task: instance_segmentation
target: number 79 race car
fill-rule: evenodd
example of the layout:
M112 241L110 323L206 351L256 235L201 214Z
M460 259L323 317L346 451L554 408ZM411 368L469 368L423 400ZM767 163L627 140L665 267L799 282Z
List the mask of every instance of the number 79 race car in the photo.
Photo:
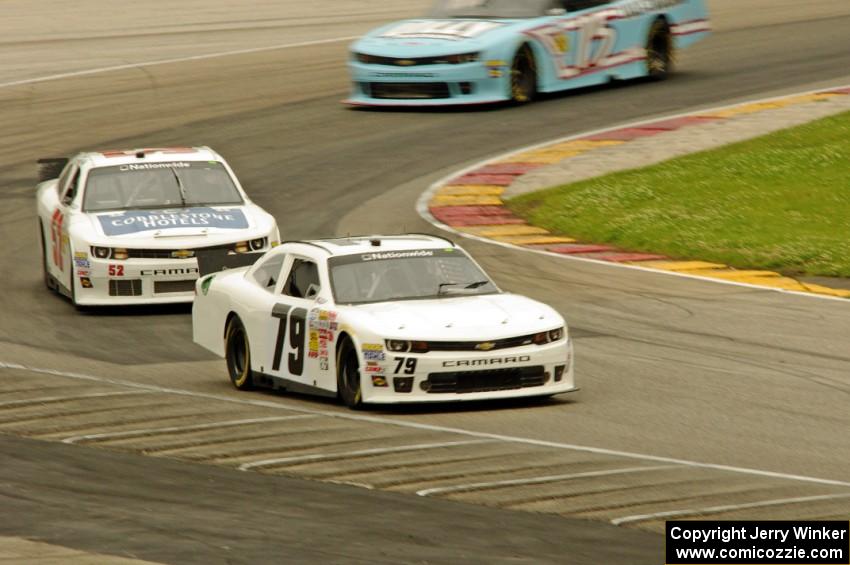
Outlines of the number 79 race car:
M199 256L202 271L193 308L194 342L225 358L229 377L238 390L261 386L340 398L352 409L367 404L415 403L556 395L574 391L573 350L564 319L552 308L522 296L502 292L467 253L448 240L425 235L411 235L288 242L262 256L253 266L230 269L206 275L227 262L228 256L215 261ZM244 265L244 258L230 256Z
M81 153L70 159L41 159L41 182L36 195L45 284L51 289L66 295L78 306L95 306L192 302L198 273L196 254L201 249L220 249L241 253L268 249L280 242L275 219L250 201L229 166L222 157L207 147Z
M403 106L480 104L511 100L520 104L532 100L537 93L560 91L606 83L613 79L631 79L640 77L667 78L676 50L687 47L710 34L710 26L704 0L438 0L426 18L397 22L374 30L352 45L349 64L353 85L348 104L364 106Z

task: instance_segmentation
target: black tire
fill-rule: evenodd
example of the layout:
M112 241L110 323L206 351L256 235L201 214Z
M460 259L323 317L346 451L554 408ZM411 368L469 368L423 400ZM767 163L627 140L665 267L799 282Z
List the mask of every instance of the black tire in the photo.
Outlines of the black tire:
M525 104L534 100L537 95L537 73L536 62L530 46L525 43L517 52L512 63L510 74L510 93L511 101L516 104Z
M235 388L239 390L250 390L254 388L253 375L251 368L250 349L247 332L239 317L234 317L228 324L225 334L225 356L229 377Z
M646 63L647 67L647 76L652 80L659 81L667 79L672 71L674 51L673 39L669 26L665 20L658 19L653 22L648 35L646 51L647 55Z
M45 236L44 235L43 225L40 220L38 226L40 235L42 258L43 281L47 289L52 292L56 292L58 289L55 279L49 274L48 263L48 259Z
M362 396L361 377L359 367L359 362L356 349L351 341L347 339L340 345L337 355L337 371L338 393L345 405L352 409L358 409L362 408Z

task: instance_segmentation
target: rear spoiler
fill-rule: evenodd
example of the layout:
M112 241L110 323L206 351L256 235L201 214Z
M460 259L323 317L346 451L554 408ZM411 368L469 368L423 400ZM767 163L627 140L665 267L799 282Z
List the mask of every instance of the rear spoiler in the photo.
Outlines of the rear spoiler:
M37 160L38 166L38 173L39 183L41 183L58 178L69 161L69 158L46 158Z
M226 270L250 266L262 257L265 253L232 253L225 249L215 249L197 251L196 255L200 277Z

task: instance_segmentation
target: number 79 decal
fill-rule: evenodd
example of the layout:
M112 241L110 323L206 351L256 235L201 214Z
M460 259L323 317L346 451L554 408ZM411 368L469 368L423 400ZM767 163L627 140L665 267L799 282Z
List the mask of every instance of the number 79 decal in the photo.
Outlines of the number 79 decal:
M291 350L288 356L287 368L290 375L301 376L304 369L305 349L307 333L306 328L307 310L303 308L296 308L283 304L275 304L271 317L280 319L278 332L275 344L272 368L274 372L280 371L283 358L284 346L288 330L289 336L289 346Z

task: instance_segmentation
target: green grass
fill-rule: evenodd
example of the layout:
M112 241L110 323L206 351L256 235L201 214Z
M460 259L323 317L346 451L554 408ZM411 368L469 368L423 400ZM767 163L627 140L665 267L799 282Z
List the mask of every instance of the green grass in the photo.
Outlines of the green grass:
M711 151L698 153L642 169L627 171L518 197L508 202L509 208L532 223L586 242L609 243L624 249L660 253L676 258L714 261L740 268L770 269L795 274L850 277L850 112Z

